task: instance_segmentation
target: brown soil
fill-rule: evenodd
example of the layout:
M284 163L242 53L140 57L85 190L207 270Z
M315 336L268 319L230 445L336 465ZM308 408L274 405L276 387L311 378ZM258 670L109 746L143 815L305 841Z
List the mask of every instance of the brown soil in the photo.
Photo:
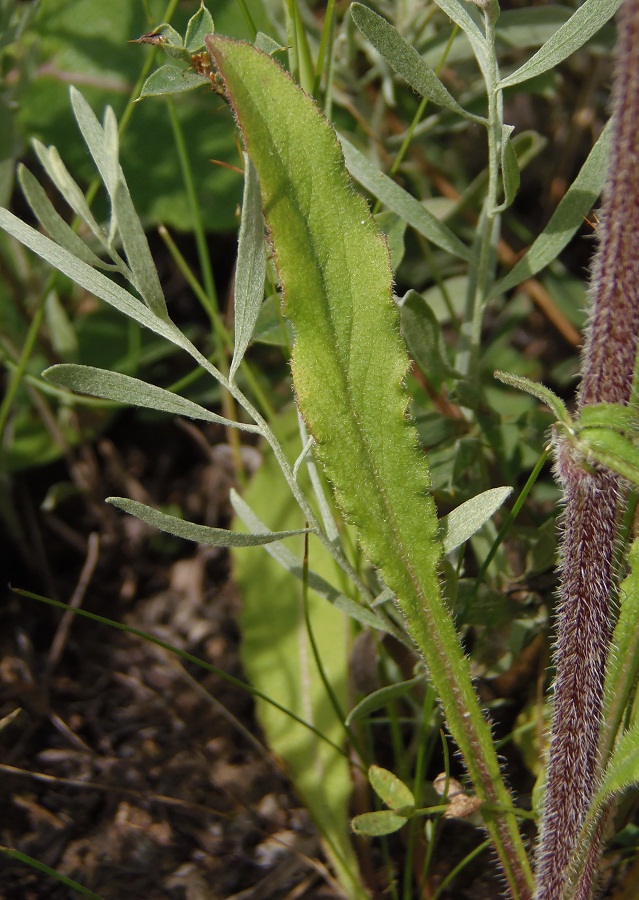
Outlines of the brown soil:
M78 617L65 618L62 612L8 590L2 607L1 716L21 710L0 734L2 843L80 882L104 898L261 898L338 896L322 858L317 834L276 760L264 747L249 694L222 679L139 637ZM18 479L13 493L18 520L12 534L3 536L5 583L67 602L149 633L240 679L236 617L239 599L231 581L227 553L164 537L103 503L103 498L113 494L179 504L190 518L212 525L229 525L227 497L232 477L226 445L213 443L207 458L188 432L170 423L135 428L135 417L126 413L112 436L72 455L70 469L85 493L47 513L39 509L48 485L66 477L63 465ZM73 897L76 892L20 861L0 860L2 898Z

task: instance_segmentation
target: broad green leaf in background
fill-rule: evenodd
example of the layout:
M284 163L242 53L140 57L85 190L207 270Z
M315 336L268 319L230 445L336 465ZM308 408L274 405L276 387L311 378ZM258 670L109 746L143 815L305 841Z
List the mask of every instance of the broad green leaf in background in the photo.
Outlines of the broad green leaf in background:
M388 251L364 200L351 190L336 135L309 97L302 92L274 60L249 45L214 36L206 40L260 179L264 208L285 301L285 311L296 331L291 367L298 403L339 503L359 532L360 543L403 609L409 631L424 657L454 738L462 752L479 796L488 802L486 821L513 892L530 885L532 878L510 797L504 786L489 727L481 711L450 613L441 595L438 566L442 550L425 457L418 451L416 430L406 419L407 395L402 385L409 363L398 329L398 312L392 298Z
M476 123L484 123L484 119L466 111L452 96L434 71L423 59L415 48L402 38L398 31L383 18L359 3L352 3L350 10L353 21L368 40L398 74L402 76L415 91L432 102Z
M266 258L264 242L264 223L261 205L261 197L258 177L250 157L244 153L245 169L245 178L234 291L234 312L235 320L233 357L230 368L229 379L233 379L251 339L264 295L264 285L266 270Z
M315 571L309 571L307 576L309 588L359 623L368 627L394 634L398 640L402 640L402 634L385 619L381 618L379 614L343 594ZM288 572L301 581L304 577L304 569L301 561L289 548L282 544L271 544L265 548L271 557ZM231 500L234 511L243 524L253 533L269 532L268 528L241 497L232 489Z
M239 532L192 523L169 514L163 513L138 501L119 497L109 497L107 502L157 529L193 542L221 547L255 547L305 533L305 529L300 529L254 534Z
M76 84L99 116L106 105L111 105L120 119L131 90L152 50L129 42L138 38L164 17L168 0L133 2L129 0L45 0L23 39L34 79L21 79L17 91L17 126L24 134L36 136L48 144L55 144L80 182L89 183L94 174L83 145L78 141L68 103L68 84ZM153 98L137 103L123 140L121 155L134 204L143 222L188 230L192 227L191 213L175 159L175 142L164 103ZM239 165L234 133L228 121L212 113L210 90L206 89L179 97L177 113L188 140L189 156L198 193L198 201L207 231L237 230L235 212L241 197L241 177L230 169L210 164L212 159ZM219 0L212 8L216 29L239 38L251 37L239 4L232 0ZM198 0L181 2L170 23L184 35L189 18L200 8ZM250 9L256 26L266 33L272 27L261 0L251 0ZM98 203L95 212L101 218L105 205ZM156 51L157 62L164 62L162 51Z
M343 741L343 725L330 703L310 646L303 615L301 581L280 562L257 551L233 554L234 575L242 593L241 634L241 658L249 680L263 692L313 724L336 743ZM268 703L257 701L257 712L271 748L285 763L297 790L317 824L331 860L350 897L357 897L361 893L357 866L348 833L348 805L352 786L347 759ZM323 598L309 592L309 612L314 636L324 667L339 702L346 708L347 698L349 631L347 618ZM290 528L300 524L300 510L283 481L275 459L268 455L239 504L235 500L242 520L248 518L247 509L254 509L275 527ZM335 577L335 563L316 542L309 544L309 585L315 590L325 585L335 594L340 593L328 583ZM292 411L272 425L289 457L299 452L300 441L296 412ZM265 550L287 550L298 573L302 570L304 546L299 538L283 544L270 544ZM250 531L260 531L260 519L256 517L247 524ZM304 469L300 473L302 487L311 488Z
M503 293L525 280L533 276L555 259L583 223L585 217L592 208L601 192L606 177L611 128L609 122L595 144L576 178L558 205L549 222L525 254L505 277L494 288L493 294Z
M19 145L15 131L14 112L6 97L0 96L0 205L8 204L11 198L16 160L19 149Z
M621 5L622 0L585 0L566 23L541 47L539 51L520 68L500 82L499 88L510 87L535 77L553 68L566 59L587 42L615 13Z

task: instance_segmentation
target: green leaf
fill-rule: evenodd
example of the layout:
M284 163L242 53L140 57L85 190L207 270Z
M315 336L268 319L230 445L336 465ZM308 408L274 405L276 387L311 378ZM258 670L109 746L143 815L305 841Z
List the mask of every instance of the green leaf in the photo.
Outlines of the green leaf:
M104 247L108 250L108 242L105 234L98 224L90 210L83 193L64 165L55 147L46 147L35 138L32 143L35 152L43 168L66 202L77 216L84 222L93 234Z
M46 320L52 346L59 359L72 360L77 358L79 342L78 337L66 311L56 292L52 290L47 294L45 312Z
M156 39L157 44L165 48L169 47L179 49L184 47L184 43L182 37L174 27L167 23L162 23L153 29L153 31L144 37L152 37Z
M501 506L512 492L513 488L504 486L487 490L463 503L441 520L444 551L447 554L465 542L486 523Z
M414 90L434 103L476 123L484 123L486 120L463 109L452 96L432 69L423 59L416 49L401 37L397 30L383 18L359 3L353 3L349 9L354 22L367 39L397 73L403 77Z
M606 176L611 132L611 126L609 122L601 134L576 178L558 205L549 222L526 253L508 274L494 287L493 295L503 293L536 274L557 257L583 223L585 217L592 208L602 190Z
M461 377L450 363L441 325L431 307L422 295L411 289L399 302L401 330L409 351L417 366L437 385L448 378L457 378Z
M488 813L487 824L510 880L531 878L509 793L504 786L490 731L475 694L469 668L441 591L439 576L440 542L426 459L418 448L417 433L405 416L408 399L403 384L409 361L398 329L398 312L392 298L388 251L363 198L353 192L333 130L313 102L272 59L250 45L212 36L206 40L259 176L265 214L271 235L287 313L296 333L291 366L298 402L339 504L358 531L362 547L398 600L410 632L425 660L453 736L464 757L480 799L488 800L487 809L511 810L497 826Z
M105 129L100 123L92 109L80 92L72 85L69 89L69 95L75 118L83 138L99 172L102 180L110 196L112 197L116 180L120 171L118 159L109 158L105 153ZM105 122L106 120L109 107L105 111Z
M83 137L96 164L111 201L112 216L110 242L113 242L115 229L119 233L132 275L132 281L149 308L160 318L168 318L166 303L145 233L133 204L119 160L117 120L111 108L107 106L103 128L82 94L72 86L70 90L71 103Z
M400 216L419 233L440 248L467 261L471 260L471 252L447 226L442 223L415 198L382 172L342 136L339 136L346 166L352 176L388 208Z
M579 444L581 449L598 463L605 466L635 485L639 485L639 448L628 438L608 428L601 428L589 427L579 432Z
M344 595L316 572L312 570L307 575L309 588L332 604L338 609L363 625L371 628L400 636L388 621L370 609ZM304 568L299 558L287 547L282 544L272 544L264 547L271 557L290 574L300 581L304 580ZM236 515L252 533L267 533L269 529L236 491L232 489L230 499Z
M285 52L286 48L279 43L271 36L261 31L258 31L254 43L257 48L270 55L277 53Z
M204 49L206 35L214 32L214 22L210 12L206 9L202 0L200 8L191 18L188 23L184 41L185 48L192 54Z
M555 416L557 421L562 423L571 430L573 429L573 423L565 405L558 396L548 388L541 384L532 381L522 376L518 376L501 371L495 371L494 376L503 383L516 388L533 396L549 407Z
M620 792L639 782L639 723L635 723L633 727L628 730L619 741L605 769L600 787L593 801L593 806L599 806L607 797Z
M637 626L639 619L639 539L635 539L630 549L628 557L630 573L620 585L619 594L621 609L614 631L606 669L606 676L604 696L604 738L602 738L602 752L605 760L617 736L631 692L635 687L639 673L639 630Z
M501 208L506 209L512 205L520 184L520 173L517 156L513 147L511 135L514 130L513 126L503 125L502 129L501 152L501 164L504 193L504 199Z
M621 5L621 0L585 0L566 23L560 27L535 55L516 71L501 81L499 87L504 88L514 86L539 75L555 67L581 47L614 15Z
M261 205L261 197L259 181L255 168L249 156L244 153L245 169L245 180L234 291L234 310L235 322L233 358L228 379L232 381L251 339L263 299L266 268L266 257L264 243L264 222Z
M66 248L69 252L89 265L107 270L113 270L118 268L98 257L73 230L56 210L41 185L33 175L24 165L20 164L18 168L18 179L23 193L34 214L55 242Z
M369 781L373 789L380 799L392 810L413 806L415 802L413 794L406 784L388 770L378 766L374 765L369 767L368 774Z
M479 65L485 73L489 65L488 60L488 51L485 38L479 22L481 21L477 8L468 3L464 4L458 0L436 0L437 4L448 17L459 26L469 39Z
M149 408L193 419L207 421L252 432L259 432L257 426L248 425L224 418L181 396L133 377L115 372L83 365L63 364L50 367L42 373L45 378L60 386L67 387L77 392L134 406Z
M242 664L251 683L267 695L322 730L324 735L340 745L344 737L343 721L327 698L326 687L315 662L303 616L300 576L303 569L304 539L294 537L286 544L269 544L264 548L270 555L232 551L234 578L242 594L240 623ZM327 853L348 897L359 900L362 895L357 866L348 831L349 805L352 783L348 760L335 749L267 703L258 699L256 703L257 716L276 757L283 759L297 791L317 825ZM341 707L347 707L350 634L348 619L323 598L331 600L340 594L329 582L337 576L335 564L326 551L315 541L309 541L309 618L322 663ZM279 528L293 528L300 520L300 510L283 479L274 455L269 453L248 487L244 498L232 496L232 503L250 531L259 533L264 526L253 508ZM271 423L276 435L289 458L298 453L300 441L297 413L293 408ZM308 474L303 468L299 474L300 487L306 492L311 489Z
M600 427L612 429L619 431L636 431L639 424L638 411L634 406L612 403L588 404L581 409L575 425L578 432L593 427Z
M354 833L366 837L378 837L394 833L404 826L409 818L398 815L390 810L381 810L362 814L355 817L351 820L351 827Z
M94 294L137 322L191 353L194 349L186 337L170 322L157 317L135 297L105 276L74 256L68 251L26 224L7 210L0 208L0 226L39 256L88 291Z
M165 64L154 71L145 81L138 99L183 93L191 91L210 83L208 78L188 69L170 64Z
M132 274L132 281L151 311L160 318L168 319L168 312L163 292L147 239L125 182L121 177L117 182L113 198L114 211L117 218L118 229Z
M415 435L405 419L407 398L400 387L408 362L397 331L397 311L393 303L387 251L364 201L350 190L334 134L311 101L297 89L272 59L244 44L233 44L215 35L207 42L228 88L258 174L285 299L285 310L296 330L292 367L299 405L317 443L317 452L338 492L339 502L362 531L372 559L379 565L386 558L406 593L404 565L391 560L402 543L419 534L419 558L430 561L434 576L439 552L434 505L425 495L429 482L424 458L417 450ZM393 500L387 494L400 490L401 499ZM407 486L406 473L411 472L412 483Z
M184 42L179 32L168 23L163 23L155 28L152 32L143 35L137 39L136 43L143 44L148 44L156 47L160 47L167 55L185 62L189 60L190 54L184 45Z
M372 713L385 706L389 703L402 697L411 692L416 685L423 684L425 676L422 673L409 680L389 685L379 689L368 695L353 708L346 719L346 725L350 725L353 722L368 717Z
M118 497L110 497L105 501L159 530L193 542L220 547L248 547L259 546L286 538L305 533L305 529L254 534L233 531L191 523L175 516L163 513L145 504L130 499Z

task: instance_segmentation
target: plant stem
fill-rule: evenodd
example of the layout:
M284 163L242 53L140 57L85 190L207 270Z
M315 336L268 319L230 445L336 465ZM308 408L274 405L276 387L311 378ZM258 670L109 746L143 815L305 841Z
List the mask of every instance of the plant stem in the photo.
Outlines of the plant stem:
M472 394L476 393L479 382L479 365L481 345L481 330L486 301L495 280L496 249L500 233L500 213L498 209L498 198L500 187L500 154L503 120L503 98L501 90L498 86L500 77L495 49L495 25L500 8L495 4L488 4L484 11L486 50L484 58L479 60L486 85L488 105L487 128L488 152L488 186L477 227L473 251L473 262L469 271L465 319L460 332L460 348L457 355L456 367L466 378Z
M618 523L626 492L620 480L606 469L586 470L584 463L564 441L557 445L557 475L564 488L566 505L562 546L560 602L557 625L555 707L550 748L547 790L537 862L537 897L541 900L562 898L568 875L568 865L596 787L598 770L598 750L605 668L610 638L610 602L615 583L613 565ZM613 137L604 207L598 231L599 243L591 279L592 313L583 360L579 407L602 402L626 403L630 400L639 329L639 260L635 244L639 226L639 134L635 125L639 116L639 0L626 0L620 15L618 51L613 92ZM590 842L586 865L578 876L575 896L586 898L591 895L603 829L599 827L586 837Z

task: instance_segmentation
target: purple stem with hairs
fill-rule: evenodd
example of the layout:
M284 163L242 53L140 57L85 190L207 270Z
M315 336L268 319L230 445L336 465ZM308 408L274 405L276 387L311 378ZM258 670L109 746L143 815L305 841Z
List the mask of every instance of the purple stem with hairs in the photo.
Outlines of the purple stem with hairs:
M611 633L610 599L615 583L613 564L618 524L626 493L623 483L607 469L587 470L567 441L559 441L556 450L556 475L564 490L565 504L561 550L561 581L557 628L554 715L550 745L547 791L537 858L537 900L560 900L566 883L568 865L596 786L604 675ZM582 375L578 407L605 402L628 404L631 394L639 330L639 67L639 0L625 0L619 16L619 33L612 102L614 128L608 178L598 230L598 248L593 265L590 290L592 310L582 361ZM581 874L576 896L584 900L592 895L603 830L600 826L593 835L587 863Z

